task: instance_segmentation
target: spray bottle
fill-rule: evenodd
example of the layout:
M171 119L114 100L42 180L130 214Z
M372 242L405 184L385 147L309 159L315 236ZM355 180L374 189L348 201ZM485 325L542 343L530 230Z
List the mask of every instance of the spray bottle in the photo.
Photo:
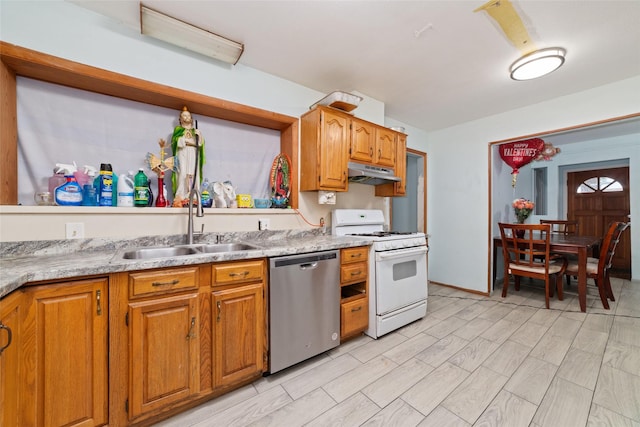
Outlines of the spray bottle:
M74 173L77 183L84 189L85 184L92 184L93 180L97 173L97 169L95 167L88 165L84 165L82 170L78 170Z
M54 192L55 205L66 206L81 206L83 197L82 189L76 180L74 173L76 170L75 162L73 165L65 164L56 164L56 166L59 170L63 172L65 177L65 183L57 187Z

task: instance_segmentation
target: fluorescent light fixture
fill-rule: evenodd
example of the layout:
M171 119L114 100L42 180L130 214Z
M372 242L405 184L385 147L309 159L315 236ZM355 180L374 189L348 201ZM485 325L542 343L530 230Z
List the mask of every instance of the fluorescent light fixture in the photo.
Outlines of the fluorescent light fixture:
M140 4L140 11L141 33L192 51L235 65L239 59L244 49L244 45L213 33L202 29L144 6Z
M513 63L510 67L510 75L513 80L526 80L538 78L548 74L556 70L564 63L566 51L563 48L556 47L552 48L546 48L532 52L522 57Z

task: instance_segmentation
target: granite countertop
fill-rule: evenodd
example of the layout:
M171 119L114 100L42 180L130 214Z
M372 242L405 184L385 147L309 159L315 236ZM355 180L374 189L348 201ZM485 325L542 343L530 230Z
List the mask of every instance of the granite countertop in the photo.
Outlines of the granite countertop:
M363 238L327 236L317 232L294 230L239 233L221 233L198 236L195 244L241 242L250 244L260 249L218 253L202 253L172 257L148 259L123 259L123 253L130 250L144 247L173 246L184 244L184 235L174 236L155 236L131 239L86 239L51 241L0 242L0 298L28 283L103 274L223 261L279 256L344 248L371 244L371 240Z

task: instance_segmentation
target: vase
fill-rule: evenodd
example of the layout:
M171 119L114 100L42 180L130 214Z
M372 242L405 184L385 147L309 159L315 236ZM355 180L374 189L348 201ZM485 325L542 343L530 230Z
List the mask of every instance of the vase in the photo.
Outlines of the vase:
M524 238L525 234L525 230L523 229L516 229L515 232L516 237L519 238ZM524 221L520 222L521 221L517 221L516 224L520 225L524 224Z
M164 192L165 187L164 186L164 177L159 175L158 180L158 197L157 195L155 206L158 207L167 207L168 203L165 197Z

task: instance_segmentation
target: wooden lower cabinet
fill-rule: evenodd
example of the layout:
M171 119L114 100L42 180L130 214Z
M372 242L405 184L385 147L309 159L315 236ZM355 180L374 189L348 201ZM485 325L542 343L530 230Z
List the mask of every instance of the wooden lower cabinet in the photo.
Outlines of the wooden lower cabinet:
M341 303L341 338L347 338L360 333L368 327L368 299L365 297L361 297L354 300Z
M266 305L265 294L267 271L266 259L255 259L217 263L212 266L212 310L213 350L213 380L215 388L225 388L261 374L266 366Z
M9 384L14 384L9 397L6 390L0 392L9 409L8 414L3 412L3 426L99 426L108 423L108 352L107 343L108 317L107 278L98 278L24 288L20 307L24 308L23 314L11 310L3 321L16 322L15 314L20 316L21 327L16 326L15 340L0 357L3 372L15 372L9 366L18 363L18 381L9 378ZM14 424L15 413L17 403L19 422ZM15 358L18 354L20 359L17 363ZM6 421L7 415L12 418Z
M0 427L29 426L146 426L259 378L267 367L266 306L267 271L265 258L112 274L108 277L94 277L63 282L41 283L25 286L0 299Z
M213 292L213 302L214 368L214 387L225 387L261 373L264 369L264 341L265 333L264 312L263 283L259 282Z
M130 372L129 415L133 419L196 395L199 391L199 329L198 296L196 292L188 294L130 303L129 314L130 346Z
M368 326L368 257L369 247L366 246L341 249L341 284L341 342L352 338L362 333Z
M24 310L21 304L23 292L15 292L0 301L0 419L0 427L6 427L23 425L20 421L20 404L23 399L22 396L25 390L20 381L22 365L21 361L22 325L21 316Z

